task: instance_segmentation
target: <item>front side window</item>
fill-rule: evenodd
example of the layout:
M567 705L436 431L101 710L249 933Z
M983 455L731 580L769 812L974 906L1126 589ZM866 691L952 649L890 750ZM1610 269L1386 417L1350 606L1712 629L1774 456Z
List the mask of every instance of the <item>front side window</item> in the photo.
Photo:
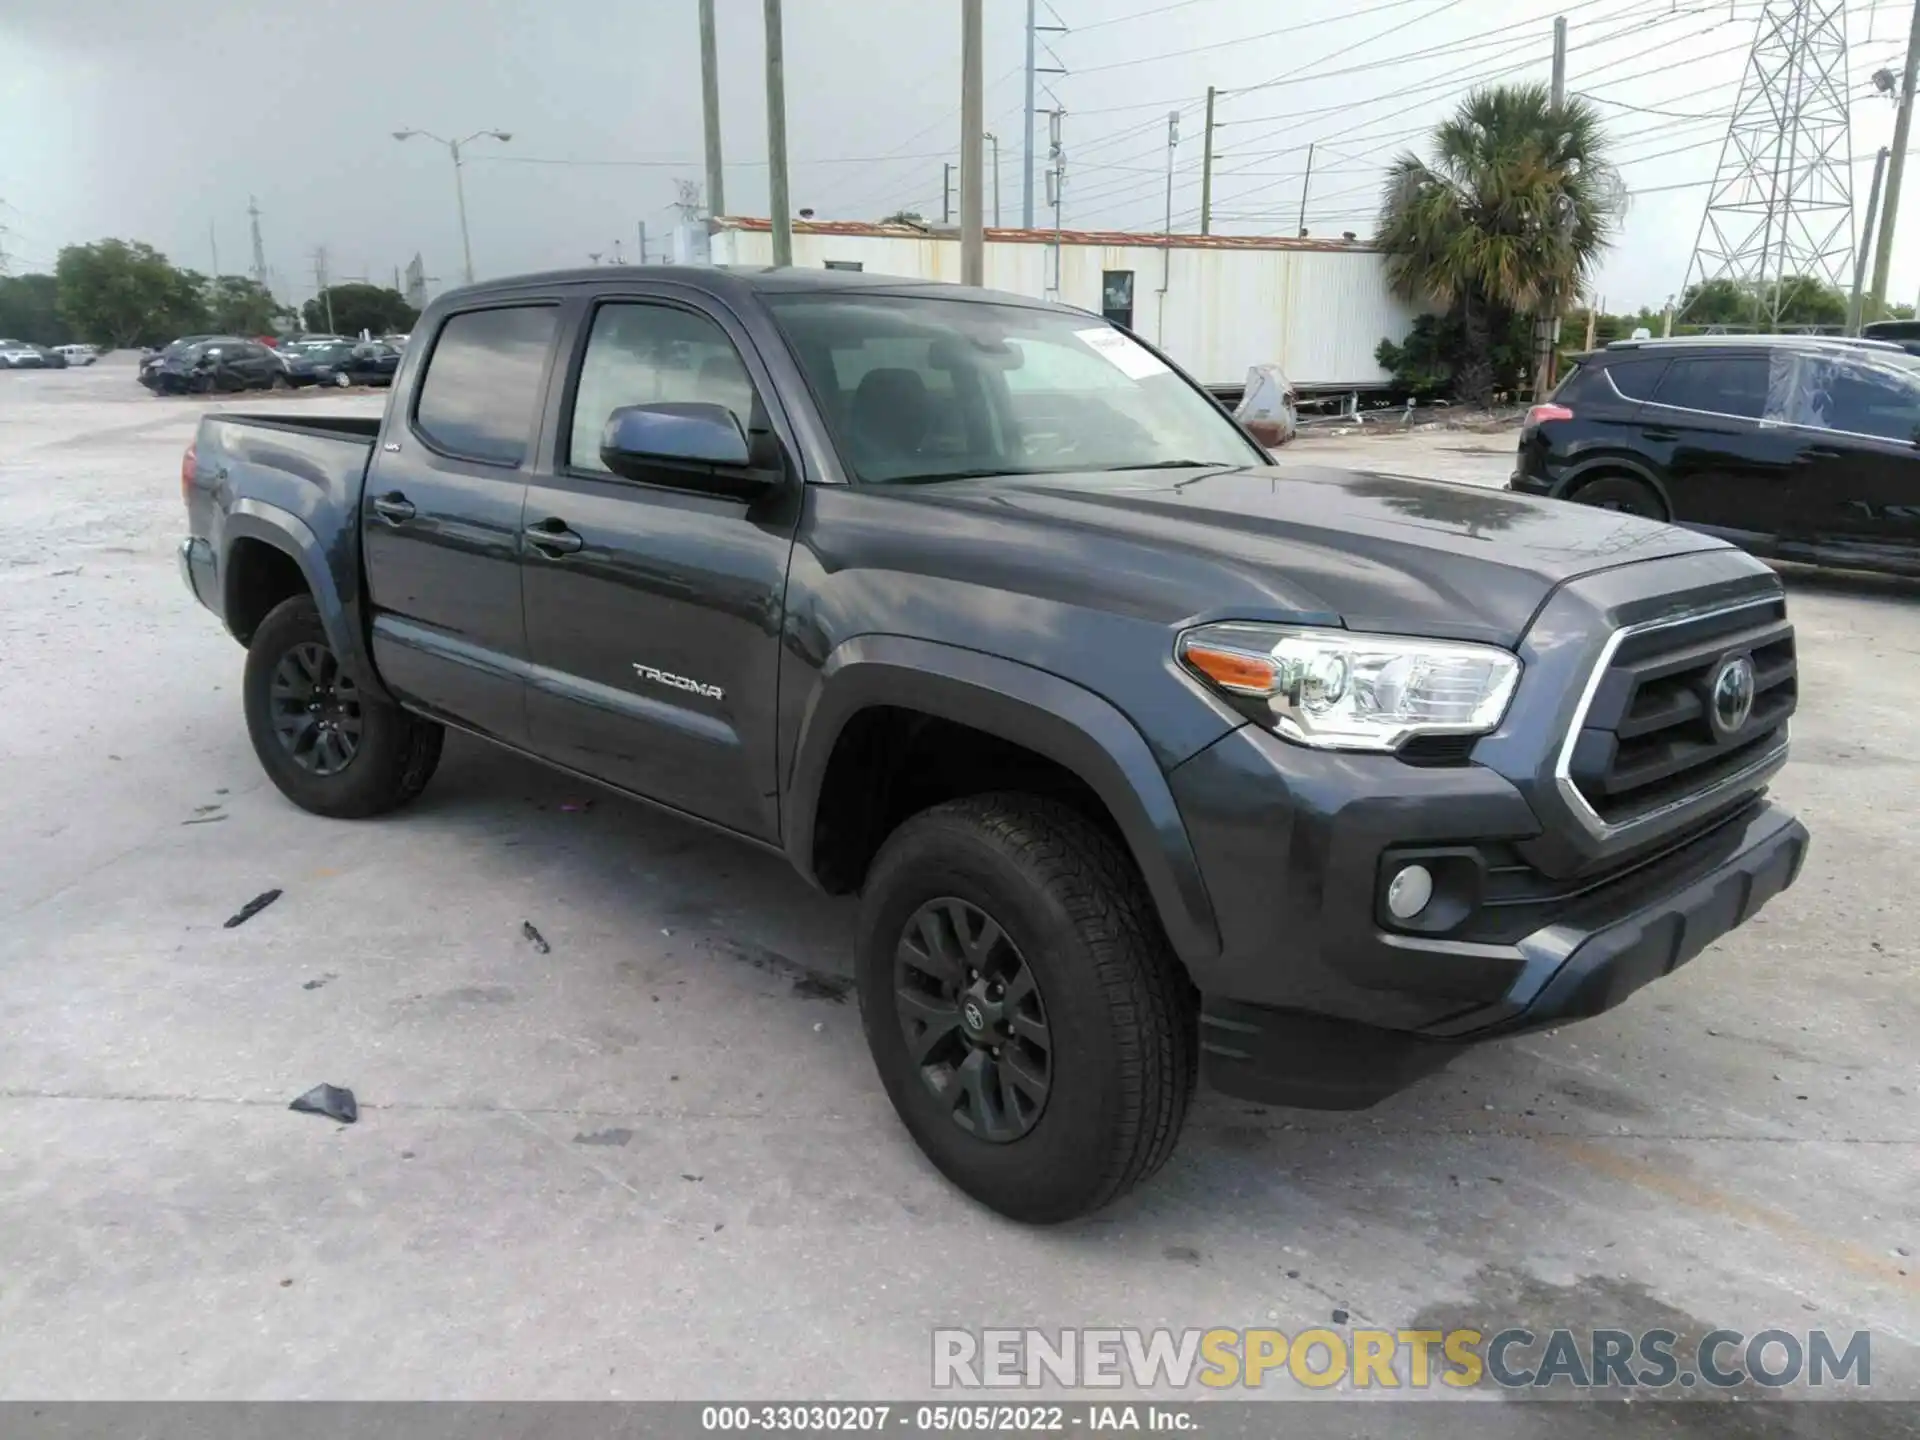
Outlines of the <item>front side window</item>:
M520 465L531 444L548 352L556 321L553 307L517 306L459 313L449 318L440 331L417 395L415 423L421 434L437 448L457 456L503 465ZM341 347L341 360L351 356L351 345Z
M599 450L604 425L615 408L670 402L698 402L722 405L733 413L744 435L751 426L754 396L752 381L734 345L715 321L694 312L660 304L624 303L602 305L594 317L574 401L568 456L573 468L605 473Z
M1202 465L1248 466L1269 463L1204 394L1133 339L1094 316L1053 309L930 297L862 294L858 296L774 295L766 300L802 370L854 478L869 483L933 482L966 476L1036 474Z

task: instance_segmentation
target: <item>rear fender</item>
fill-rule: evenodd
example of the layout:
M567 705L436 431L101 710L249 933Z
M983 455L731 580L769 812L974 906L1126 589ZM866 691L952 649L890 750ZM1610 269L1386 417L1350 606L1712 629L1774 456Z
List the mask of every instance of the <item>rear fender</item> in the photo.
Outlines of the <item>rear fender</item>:
M1142 736L1122 713L1093 692L1032 667L967 649L904 637L869 635L847 640L830 654L805 705L782 810L784 847L800 872L812 880L815 821L825 773L841 731L851 718L869 706L895 706L963 724L1036 752L1072 771L1097 794L1115 820L1144 879L1173 948L1190 965L1219 954L1219 933L1198 864L1167 781Z
M235 499L223 519L220 568L224 616L227 611L224 601L230 570L229 561L235 541L245 539L259 540L290 556L299 568L318 611L330 645L341 666L358 687L383 700L391 700L375 671L354 612L342 598L325 550L308 524L291 512L255 499Z

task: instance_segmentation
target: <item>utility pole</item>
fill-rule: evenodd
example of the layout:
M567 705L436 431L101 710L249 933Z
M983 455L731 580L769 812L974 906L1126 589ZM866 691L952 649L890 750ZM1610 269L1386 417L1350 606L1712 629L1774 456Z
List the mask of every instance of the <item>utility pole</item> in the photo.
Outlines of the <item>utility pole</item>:
M1047 173L1047 199L1054 213L1053 269L1050 289L1057 300L1061 290L1061 272L1062 212L1066 158L1063 141L1065 110L1056 108L1049 113L1050 155L1050 167Z
M400 272L400 267L396 264L393 268L393 291L398 294L402 292Z
M1535 363L1534 400L1543 400L1552 384L1553 353L1562 298L1557 284L1548 285L1544 303L1535 318ZM1553 24L1553 39L1550 99L1553 110L1558 113L1565 104L1567 25L1565 17L1556 17Z
M1002 223L1001 212L1000 165L999 138L992 132L985 132L982 138L992 146L992 160L993 224L995 228L1000 228Z
M1597 317L1595 305L1590 303L1587 309L1587 316L1584 349L1590 351L1594 348L1596 332L1596 323ZM1604 296L1600 301L1600 306L1604 309Z
M250 195L248 212L250 220L253 273L253 277L262 289L268 289L268 277L259 223L260 215L255 198Z
M644 220L637 222L638 263L643 265L648 263L648 256L646 236L646 225Z
M772 259L776 267L792 266L792 219L789 208L784 89L781 0L764 0L766 40L766 80L770 200L773 250Z
M952 163L943 163L942 220L942 225L951 225L952 221L951 207L952 195Z
M1885 191L1874 258L1872 291L1865 311L1877 320L1884 315L1886 293L1900 198L1900 191L1911 125L1916 79L1920 77L1920 0L1915 1L1894 133L1885 181Z
M710 216L725 215L719 88L717 69L717 47L714 0L699 0L699 21L705 149L706 188Z
M1557 109L1564 104L1565 84L1567 22L1564 16L1554 19L1551 79L1551 96L1553 106Z
M1307 234L1306 215L1315 149L1315 144L1310 141L1306 160L1298 224L1298 234L1303 237Z
M209 236L212 264L212 277L217 281L221 273L215 222L209 221Z
M1159 300L1156 324L1156 343L1164 345L1164 320L1165 298L1170 286L1171 238L1175 163L1179 134L1180 111L1176 109L1168 113L1167 168L1165 207L1165 220L1163 232L1163 275L1159 293Z
M961 284L976 286L984 285L983 50L982 0L961 0L962 21L961 172Z
M1203 160L1200 223L1200 234L1205 235L1210 234L1211 214L1211 185L1213 162L1213 144L1215 125L1215 87L1209 85L1206 96L1203 142Z
M1034 205L1033 184L1035 142L1034 138L1036 103L1035 87L1036 77L1036 0L1027 0L1025 46L1025 102L1022 227L1031 231L1034 221Z
M1864 282L1874 234L1884 175L1889 161L1889 147L1882 147L1877 154L1869 200L1862 229L1863 242L1856 257L1855 271L1847 318L1846 335L1857 336L1860 332L1863 319L1862 303Z
M1036 0L1027 0L1026 12L1024 136L1022 203L1022 228L1029 230L1034 228L1035 123L1037 114L1036 79L1038 74L1065 74L1061 67L1036 67L1037 34L1042 31L1065 33L1066 26L1041 26L1037 24Z

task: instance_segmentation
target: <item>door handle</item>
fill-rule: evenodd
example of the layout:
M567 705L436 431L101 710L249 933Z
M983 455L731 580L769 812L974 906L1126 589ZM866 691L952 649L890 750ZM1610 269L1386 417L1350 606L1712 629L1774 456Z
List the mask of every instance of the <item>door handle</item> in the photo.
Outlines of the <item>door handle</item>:
M1821 445L1809 445L1802 449L1800 458L1804 460L1813 459L1838 459L1843 458L1844 452L1836 447Z
M398 525L414 518L417 512L416 507L399 492L393 492L376 498L373 502L373 508L383 519L392 524Z
M558 555L575 553L583 548L585 542L581 536L567 528L564 521L557 519L550 519L525 528L524 533L529 542L551 558Z
M1678 438L1678 431L1662 426L1647 426L1642 428L1642 436L1647 439L1662 441L1671 441Z

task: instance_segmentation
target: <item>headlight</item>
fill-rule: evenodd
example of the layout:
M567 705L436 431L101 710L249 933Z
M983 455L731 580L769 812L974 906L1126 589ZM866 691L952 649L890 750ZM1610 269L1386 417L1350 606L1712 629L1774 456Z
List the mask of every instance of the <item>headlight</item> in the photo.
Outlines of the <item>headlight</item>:
M1498 726L1516 686L1522 666L1512 653L1487 645L1231 622L1197 628L1180 636L1176 650L1183 665L1289 740L1318 748L1386 752L1419 734L1483 734Z

